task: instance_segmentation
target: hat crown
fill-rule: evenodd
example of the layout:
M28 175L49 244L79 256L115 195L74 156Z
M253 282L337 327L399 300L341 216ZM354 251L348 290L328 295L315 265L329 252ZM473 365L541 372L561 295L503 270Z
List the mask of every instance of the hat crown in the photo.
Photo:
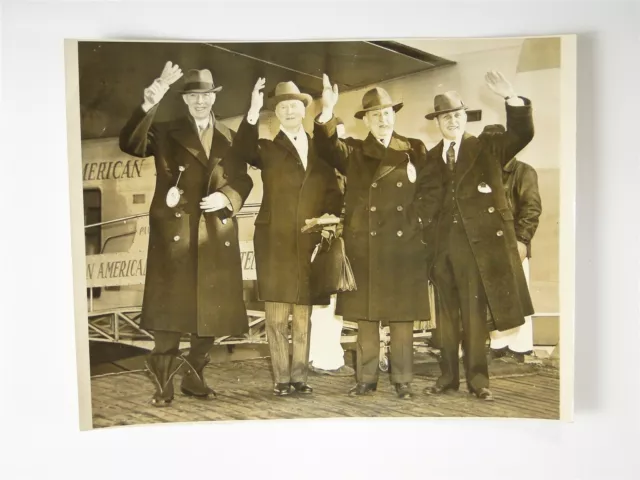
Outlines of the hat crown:
M213 85L213 78L211 72L207 69L197 70L199 69L190 69L184 76L184 81L185 85L193 83L204 83Z
M442 94L435 95L434 104L434 109L436 113L442 111L449 111L458 109L462 109L466 107L462 99L458 93L454 91L449 91Z
M392 106L393 102L391 97L386 90L380 87L375 87L364 94L362 101L362 108L366 110L378 107L383 107Z
M278 83L275 89L274 96L278 96L294 94L299 94L301 93L299 89L291 80L287 82L282 82Z

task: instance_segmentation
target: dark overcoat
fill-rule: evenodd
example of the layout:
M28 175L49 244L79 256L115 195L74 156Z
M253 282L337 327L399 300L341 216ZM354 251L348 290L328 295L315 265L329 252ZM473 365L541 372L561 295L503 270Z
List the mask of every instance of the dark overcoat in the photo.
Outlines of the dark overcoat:
M241 335L249 330L243 295L242 271L238 237L237 213L250 193L253 184L245 165L235 164L225 156L233 141L233 132L216 120L209 159L200 141L195 123L190 116L167 122L154 122L157 105L146 113L138 106L120 133L120 149L136 157L154 156L157 178L149 215L150 233L141 322L142 328L197 334L201 336ZM224 193L231 202L234 211L202 213L200 203L204 197L216 191ZM182 192L180 203L172 208L166 204L167 191L178 182L180 165L186 168L179 180L178 186Z
M258 296L261 301L279 302L303 305L328 304L329 299L318 296L310 287L311 256L321 237L319 233L301 233L305 220L322 216L327 213L339 216L342 204L342 196L334 169L318 156L311 139L307 133L309 144L307 168L303 167L299 154L284 132L280 131L273 140L259 138L258 124L252 125L244 118L239 128L231 152L236 161L241 160L261 170L263 194L260 210L255 222L254 246L258 287Z
M534 313L531 299L518 252L513 213L508 204L503 185L503 166L530 142L534 134L531 106L529 99L524 99L525 106L515 107L506 105L507 121L507 132L479 137L465 133L462 139L456 164L455 197L461 220L471 247L487 298L488 304L496 329L502 331L522 325L525 317ZM437 259L446 251L448 244L448 234L451 223L450 214L443 209L439 218L436 239ZM443 141L429 151L429 156L440 166L442 178L446 178L446 165L443 159ZM430 275L437 290L442 275L451 273L446 269L433 268Z
M514 222L516 239L527 246L527 257L531 259L532 247L531 243L539 225L539 219L542 212L542 204L538 186L538 176L536 170L531 166L514 158L503 167L503 181L508 204L514 215Z
M323 125L316 122L314 138L321 155L346 177L347 185L345 201L346 208L343 235L346 252L354 272L357 291L338 293L336 313L350 319L389 322L430 320L430 308L428 295L427 246L425 231L431 229L440 204L443 188L437 164L427 158L427 150L422 141L393 134L388 149L370 134L363 140L349 138L342 140L337 137L335 117ZM410 163L416 170L416 178L411 181L409 175Z

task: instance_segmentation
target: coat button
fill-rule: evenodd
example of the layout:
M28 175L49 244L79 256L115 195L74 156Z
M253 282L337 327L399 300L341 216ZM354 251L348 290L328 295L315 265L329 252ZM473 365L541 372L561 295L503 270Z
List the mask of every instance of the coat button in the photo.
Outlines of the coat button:
M175 212L175 217L180 218L182 216L180 212Z
M496 235L499 237L503 236L503 232L504 231L500 230L498 231L497 231Z
M376 236L376 231L372 231L371 234L371 236Z
M177 236L174 236L173 240L176 242L180 240L180 236L179 235L175 235Z
M375 212L377 210L375 206L371 206L370 209L371 212Z
M223 219L222 220L222 224L223 224L227 225L225 224L229 221L227 220L229 219L225 218Z
M225 246L229 247L231 245L229 241L225 241Z
M402 187L403 185L403 183L401 182L397 182L397 187Z
M493 207L489 207L488 210L489 213L493 213L495 212L495 208L492 206Z
M397 206L397 211L399 211L399 212L403 211L403 207L404 206L401 205Z
M373 184L372 182L372 187L375 188L377 188L377 184L375 181Z
M400 229L397 233L397 236L400 237L404 234L403 233Z

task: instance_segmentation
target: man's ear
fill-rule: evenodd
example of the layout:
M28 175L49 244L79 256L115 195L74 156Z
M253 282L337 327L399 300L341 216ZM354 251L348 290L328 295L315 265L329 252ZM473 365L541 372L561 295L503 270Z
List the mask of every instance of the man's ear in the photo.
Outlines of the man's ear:
M363 121L366 127L369 128L370 126L369 118L368 117L366 113L365 114L363 117Z
M184 103L188 105L187 96L188 95L184 94L182 96Z

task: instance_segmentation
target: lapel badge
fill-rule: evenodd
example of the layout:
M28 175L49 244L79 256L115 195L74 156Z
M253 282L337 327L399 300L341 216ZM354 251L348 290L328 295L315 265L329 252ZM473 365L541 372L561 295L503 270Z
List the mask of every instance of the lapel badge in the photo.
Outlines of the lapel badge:
M415 182L417 178L417 172L415 167L412 163L408 154L407 155L408 160L407 169L407 174L408 178L411 183L415 183Z
M492 191L491 187L487 184L485 182L481 182L478 186L478 191L481 193L491 193Z
M171 187L168 191L166 197L166 204L171 208L175 207L179 203L181 195L180 191L177 187L179 181L182 174L185 170L185 167L181 165L179 168L180 172L175 186Z
M168 207L172 208L178 205L181 196L179 191L177 187L173 186L168 190L166 198L166 203Z

